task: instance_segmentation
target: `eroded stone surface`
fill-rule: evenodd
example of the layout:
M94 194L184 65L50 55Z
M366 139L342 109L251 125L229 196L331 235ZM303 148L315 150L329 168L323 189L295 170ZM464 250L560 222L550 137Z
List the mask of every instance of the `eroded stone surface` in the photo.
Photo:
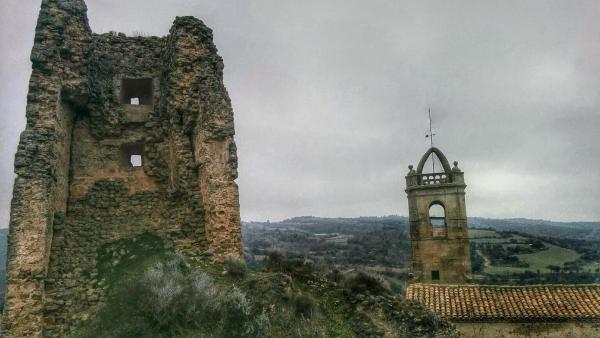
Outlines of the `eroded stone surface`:
M102 281L98 280L98 250L106 244L147 232L159 236L169 245L191 257L208 256L219 259L229 254L242 254L237 177L237 157L234 139L233 111L222 79L223 63L212 41L212 31L199 20L191 17L177 17L168 37L127 37L122 34L92 34L88 24L85 3L81 0L44 0L41 7L31 59L33 65L26 112L28 125L22 135L15 161L16 177L11 212L8 260L8 285L3 325L4 332L12 337L65 336L75 323L90 316L106 296ZM138 168L132 165L130 155L140 155L143 163ZM129 105L142 101L143 105Z

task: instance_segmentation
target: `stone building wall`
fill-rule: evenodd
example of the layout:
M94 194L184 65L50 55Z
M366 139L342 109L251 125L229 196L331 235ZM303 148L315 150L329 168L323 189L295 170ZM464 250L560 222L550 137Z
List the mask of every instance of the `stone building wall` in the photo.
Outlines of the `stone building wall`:
M474 322L470 323L464 322L454 323L460 333L460 337L469 338L598 338L600 330L600 323L596 322L562 322L522 323L500 322Z
M234 180L237 178L237 150L233 137L233 114L229 97L224 87L222 79L223 65L222 59L217 55L215 45L207 42L212 41L212 33L207 27L198 25L195 19L190 17L178 18L170 32L169 45L174 47L170 49L169 62L172 69L167 80L169 89L166 109L179 113L171 118L180 119L183 133L190 135L193 145L193 159L198 167L198 177L205 209L206 230L209 240L210 252L221 255L232 247L241 252L242 248L239 226L240 222L238 189Z
M409 197L409 214L411 229L412 269L415 281L422 282L431 282L431 271L439 271L440 283L466 282L471 271L467 221L465 202L465 196L464 187L454 187L450 186L412 191ZM428 218L428 211L431 204L438 202L445 206L447 224L444 236L435 234Z
M178 17L168 37L127 37L121 33L93 34L88 26L85 3L81 0L43 0L32 55L33 70L27 104L27 127L22 135L15 161L16 177L12 204L9 239L7 292L3 326L4 333L12 337L65 336L76 322L90 316L106 297L104 283L99 277L98 257L101 249L110 243L147 233L160 237L166 245L192 257L210 256L214 259L241 254L240 224L237 179L237 162L232 109L222 78L223 64L212 41L212 31L200 21L191 17ZM140 105L130 105L125 95L129 90L145 102ZM130 155L141 155L142 165L136 168L130 161Z
M7 269L7 294L3 320L5 329L14 337L33 337L42 335L43 319L43 301L45 293L45 285L52 234L52 226L55 210L66 210L67 173L69 166L66 153L70 147L69 138L73 110L82 107L87 100L87 68L86 53L90 40L90 29L87 21L85 4L80 1L44 1L39 16L31 55L32 69L26 108L27 128L22 134L15 159L15 171L17 175L14 186L9 231Z

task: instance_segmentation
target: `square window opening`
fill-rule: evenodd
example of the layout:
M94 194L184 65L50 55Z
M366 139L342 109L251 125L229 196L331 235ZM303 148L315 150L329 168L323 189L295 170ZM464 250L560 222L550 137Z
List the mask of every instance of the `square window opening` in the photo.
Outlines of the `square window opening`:
M440 280L440 276L439 271L435 270L433 271L431 271L431 279L434 281Z
M138 105L145 105L149 106L153 105L153 99L154 95L153 90L153 81L151 78L131 79L126 78L121 80L121 92L120 94L121 104Z
M134 143L130 144L125 144L121 146L122 155L123 161L123 165L130 168L139 168L143 166L143 157L144 147L143 143Z
M140 155L131 155L130 158L130 162L131 166L135 168L136 167L141 167L142 165L142 156Z

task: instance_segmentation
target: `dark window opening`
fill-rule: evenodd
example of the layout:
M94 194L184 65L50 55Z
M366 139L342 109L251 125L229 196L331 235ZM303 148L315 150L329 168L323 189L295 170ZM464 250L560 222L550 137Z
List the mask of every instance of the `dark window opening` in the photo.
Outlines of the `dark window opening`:
M151 78L147 78L143 79L122 79L121 86L121 104L140 105L153 105L153 82Z
M440 276L439 271L435 270L433 271L431 271L431 279L435 281L440 280Z
M126 166L136 168L142 167L143 163L143 152L144 148L142 143L135 143L133 144L127 144L122 146L123 160Z

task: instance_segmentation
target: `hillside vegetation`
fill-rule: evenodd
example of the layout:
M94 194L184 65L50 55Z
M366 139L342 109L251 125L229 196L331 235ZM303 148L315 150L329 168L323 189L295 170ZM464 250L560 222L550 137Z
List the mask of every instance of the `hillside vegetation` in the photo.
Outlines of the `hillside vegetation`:
M471 228L492 228L501 231L511 231L523 233L538 237L553 237L565 239L593 241L600 241L600 222L558 222L542 220L518 218L508 219L495 219L476 217L472 217L468 219L468 223Z
M117 242L99 252L102 280L109 294L106 304L72 333L74 337L119 337L457 337L454 326L442 320L415 303L403 300L392 292L389 285L377 275L361 271L344 274L336 270L317 270L310 261L288 259L277 253L269 254L262 269L248 270L243 260L232 258L220 265L201 260L188 260L162 247L160 239L146 235L132 240ZM115 261L112 253L125 251L129 253Z
M503 233L502 235L494 230L489 230L471 229L469 232L471 240L471 245L477 250L477 254L484 256L485 262L483 272L490 274L498 274L523 273L528 270L543 273L547 273L551 272L550 266L564 266L576 261L581 257L576 251L548 243L535 238L531 237L508 233ZM502 251L509 252L503 257L496 253ZM509 258L513 258L512 263Z

